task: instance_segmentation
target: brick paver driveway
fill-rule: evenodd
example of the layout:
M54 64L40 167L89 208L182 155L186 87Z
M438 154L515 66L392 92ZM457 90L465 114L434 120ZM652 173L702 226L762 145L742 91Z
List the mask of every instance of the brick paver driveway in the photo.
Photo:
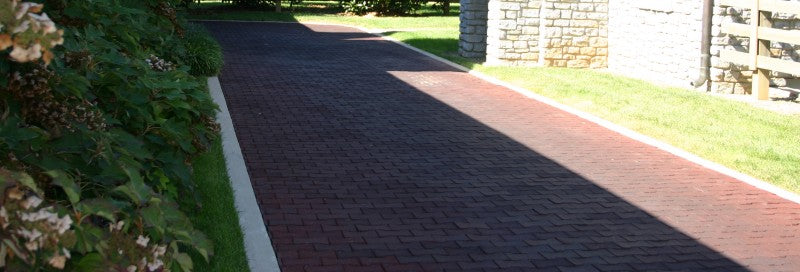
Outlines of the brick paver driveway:
M402 47L351 28L300 24L210 22L205 24L224 46L226 65L220 78L257 196L283 271L321 271L512 270L537 271L550 269L585 270L800 270L799 206L576 117L474 77Z

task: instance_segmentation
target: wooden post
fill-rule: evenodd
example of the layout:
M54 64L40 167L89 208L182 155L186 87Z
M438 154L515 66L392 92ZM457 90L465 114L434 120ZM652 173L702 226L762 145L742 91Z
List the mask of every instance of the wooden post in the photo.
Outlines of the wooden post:
M757 100L767 100L769 97L769 70L763 69L755 65L752 81L752 93ZM755 39L751 38L751 44L755 43L757 49L751 46L752 49L756 49L755 57L761 56L770 57L770 40L760 39L756 35ZM754 10L752 21L757 19L759 27L772 27L771 17L772 13L770 12L763 12L759 10Z

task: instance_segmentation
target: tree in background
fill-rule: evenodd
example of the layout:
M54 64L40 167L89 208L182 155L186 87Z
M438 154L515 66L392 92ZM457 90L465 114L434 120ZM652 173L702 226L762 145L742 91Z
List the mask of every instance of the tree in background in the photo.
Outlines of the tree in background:
M340 4L345 11L358 15L362 15L373 12L380 15L407 15L419 9L425 1L419 0L340 0Z

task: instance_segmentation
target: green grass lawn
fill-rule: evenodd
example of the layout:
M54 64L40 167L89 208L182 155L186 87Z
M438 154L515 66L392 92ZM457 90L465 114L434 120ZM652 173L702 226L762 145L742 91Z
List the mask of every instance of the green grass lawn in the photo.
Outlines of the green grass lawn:
M457 55L458 29L457 11L450 16L370 17L339 15L334 2L308 1L297 7L294 13L276 13L268 11L243 11L214 8L209 4L199 8L190 17L194 19L224 19L337 23L384 30L386 35L483 73L525 88L531 91L673 145L708 159L795 192L800 192L800 116L783 115L755 108L745 103L732 101L688 90L658 86L647 82L590 70L577 70L558 68L494 67L482 65L474 60L462 58ZM419 14L436 14L430 7L425 7Z
M227 271L236 272L249 271L249 269L243 244L243 235L239 223L238 214L234 205L233 192L230 186L225 160L220 142L216 141L206 153L195 159L193 166L194 170L193 178L197 185L198 192L202 198L203 205L200 209L190 212L189 215L195 227L204 232L212 240L214 247L214 256L212 256L210 264L206 264L201 258L195 258L195 271Z

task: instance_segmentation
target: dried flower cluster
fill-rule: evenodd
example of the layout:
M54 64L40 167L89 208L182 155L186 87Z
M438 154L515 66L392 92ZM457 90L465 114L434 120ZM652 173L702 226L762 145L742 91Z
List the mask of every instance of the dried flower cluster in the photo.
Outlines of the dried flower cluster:
M76 69L80 67L86 66L92 62L92 55L87 51L80 51L74 52L65 52L64 57L65 63L69 66Z
M14 47L9 55L15 62L28 62L37 60L41 58L48 64L54 57L49 49L63 43L63 30L57 29L54 22L44 13L39 14L44 5L30 2L19 2L19 0L0 0L0 50L5 50L10 47Z
M206 115L202 117L202 121L205 125L208 130L215 133L219 133L221 129L219 124L214 117Z
M109 229L111 236L110 241L112 246L109 250L122 260L116 260L115 263L125 265L125 271L134 272L169 271L165 264L167 256L167 246L164 245L150 244L150 238L143 235L138 235L135 240L123 230L124 226L124 222L120 221L109 225Z
M67 261L71 256L69 249L75 242L74 234L71 228L73 221L69 215L59 216L52 206L41 207L43 200L36 195L30 193L20 187L12 187L6 190L4 201L0 207L0 236L7 242L0 246L0 259L5 260L11 258L17 258L28 264L43 261L54 268L63 269Z
M171 23L175 29L179 37L183 37L185 31L179 22L177 18L177 14L175 9L171 5L168 1L159 1L158 5L152 8L155 12L157 14L168 19Z
M53 131L59 131L63 129L69 131L75 131L77 124L84 124L90 130L102 130L107 127L100 111L96 109L96 105L84 100L66 100L56 98L50 87L50 81L56 79L53 72L42 66L24 74L16 73L13 76L9 85L9 89L24 106L22 110L23 117L30 123L38 124Z
M174 65L170 62L151 54L150 57L145 60L152 70L164 72L165 71L170 71L174 69Z

